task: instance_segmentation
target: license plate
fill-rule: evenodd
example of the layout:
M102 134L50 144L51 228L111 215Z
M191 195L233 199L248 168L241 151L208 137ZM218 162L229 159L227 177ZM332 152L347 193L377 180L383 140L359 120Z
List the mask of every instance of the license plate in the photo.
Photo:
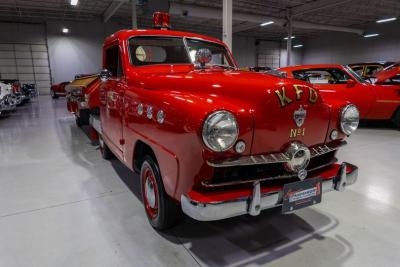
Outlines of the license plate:
M286 184L284 186L283 192L283 196L282 213L289 213L295 210L307 207L321 202L321 197L322 193L321 189L321 179L317 178L307 179L302 181Z

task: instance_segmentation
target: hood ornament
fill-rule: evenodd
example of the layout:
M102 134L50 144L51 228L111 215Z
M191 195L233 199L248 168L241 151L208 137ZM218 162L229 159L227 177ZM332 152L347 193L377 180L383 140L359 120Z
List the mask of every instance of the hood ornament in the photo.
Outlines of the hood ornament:
M293 116L293 118L297 126L297 127L301 127L304 123L306 117L307 111L301 105L299 109L294 111Z

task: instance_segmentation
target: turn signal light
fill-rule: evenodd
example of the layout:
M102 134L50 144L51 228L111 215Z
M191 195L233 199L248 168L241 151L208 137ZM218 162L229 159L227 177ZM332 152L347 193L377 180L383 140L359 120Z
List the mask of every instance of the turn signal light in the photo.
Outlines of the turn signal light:
M158 29L169 29L171 28L170 21L170 17L168 13L162 12L155 12L153 15L153 28Z

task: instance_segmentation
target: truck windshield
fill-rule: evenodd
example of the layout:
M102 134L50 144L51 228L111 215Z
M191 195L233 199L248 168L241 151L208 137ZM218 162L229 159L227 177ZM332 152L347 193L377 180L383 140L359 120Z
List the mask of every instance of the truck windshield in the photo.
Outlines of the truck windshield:
M196 39L191 39L187 38L185 43L184 38L178 37L137 36L139 37L134 37L129 40L129 48L131 63L136 66L142 66L160 64L195 64L195 55L199 48L206 48L210 50L212 54L212 59L209 65L215 65L223 67L235 67L225 47L219 44Z

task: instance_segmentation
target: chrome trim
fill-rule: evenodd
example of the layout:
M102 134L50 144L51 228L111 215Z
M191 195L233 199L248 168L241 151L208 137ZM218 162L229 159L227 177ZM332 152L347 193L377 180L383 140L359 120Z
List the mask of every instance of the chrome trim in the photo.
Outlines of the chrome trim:
M211 202L203 203L191 199L185 195L181 195L181 206L184 213L196 220L203 221L210 221L223 219L248 214L253 215L258 215L260 212L254 212L254 208L259 204L259 211L266 209L277 207L282 205L283 194L283 190L262 194L260 189L256 183L253 187L253 192L251 196L228 200L229 201ZM358 174L358 167L348 163L343 163L336 176L329 180L324 180L322 183L322 192L324 193L336 190L339 191L338 185L342 183L343 179L343 170L342 166L351 166L353 170L350 173L346 174L346 185L351 185L356 182Z
M258 155L245 156L237 158L214 162L211 161L207 161L207 164L212 167L218 168L225 167L252 165L270 164L277 163L286 163L290 161L290 156L285 153L274 153L270 154ZM311 158L334 151L348 143L346 141L342 141L336 145L331 144L327 144L315 146L310 148Z
M222 187L227 186L238 185L251 183L269 181L284 179L297 178L299 174L295 173L291 173L289 174L270 177L261 178L245 180L234 181L219 183L209 183L206 181L202 181L202 186L210 188ZM334 164L337 160L338 159L334 158L331 161L325 164L316 167L311 169L308 169L307 172L312 172Z

